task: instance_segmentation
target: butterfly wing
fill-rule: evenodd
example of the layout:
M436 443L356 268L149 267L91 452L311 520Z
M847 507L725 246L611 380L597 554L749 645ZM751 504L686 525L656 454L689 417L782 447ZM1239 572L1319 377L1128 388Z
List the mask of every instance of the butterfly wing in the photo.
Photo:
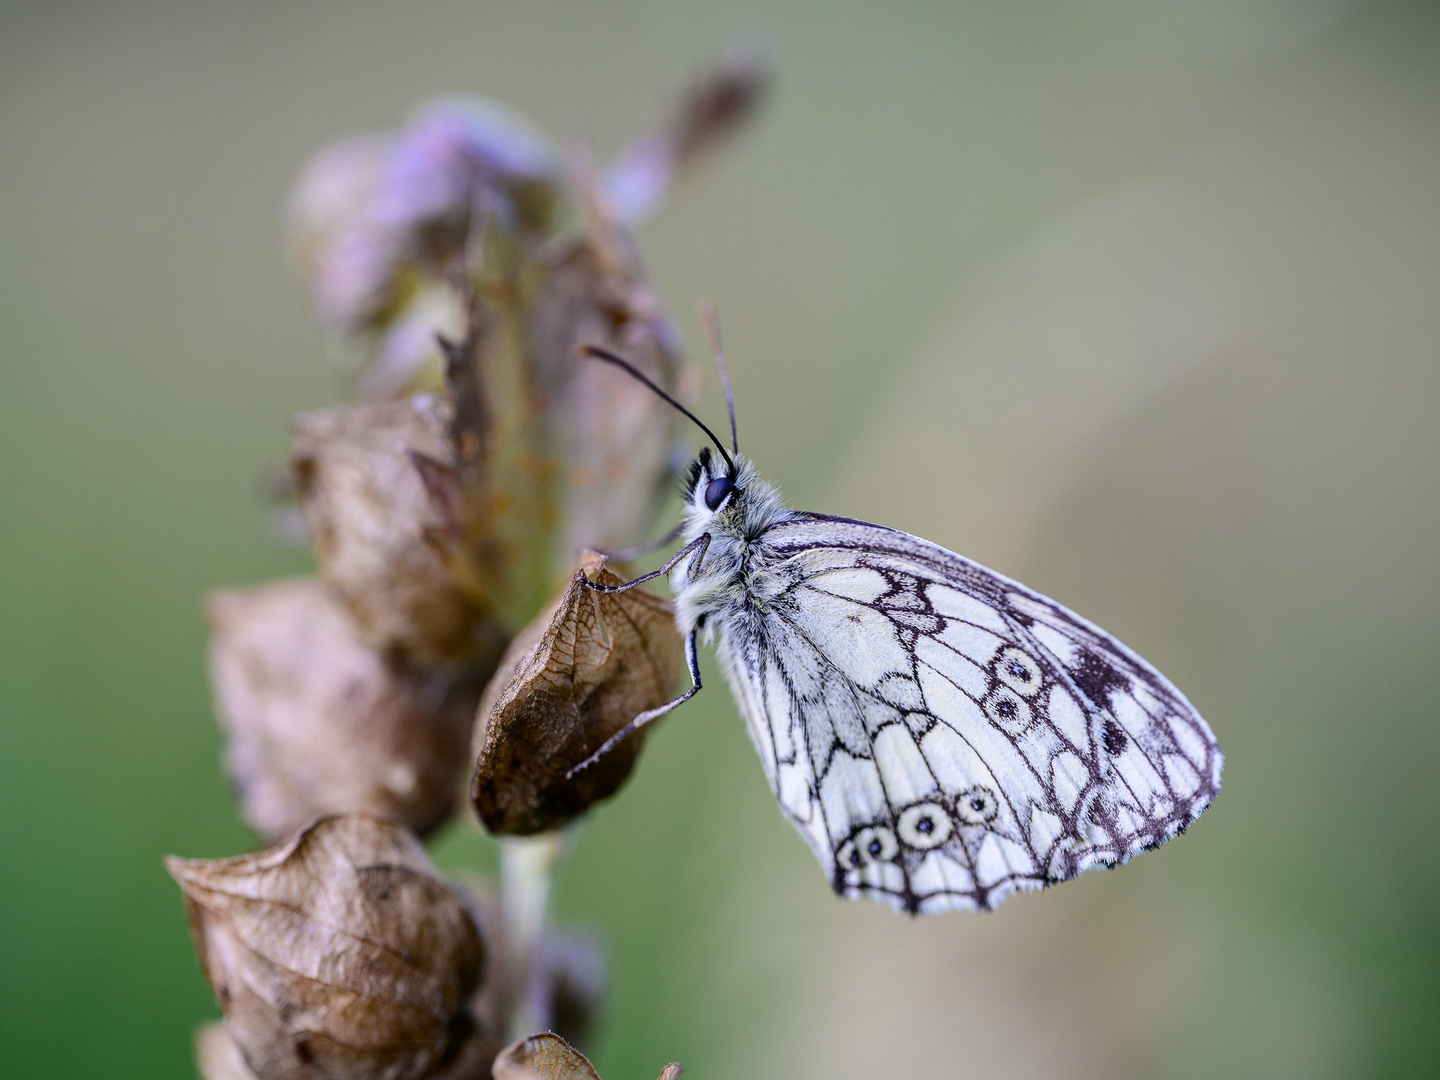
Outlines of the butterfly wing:
M756 542L757 602L723 627L720 656L782 808L812 845L840 895L870 898L911 913L995 907L1014 890L1064 881L1091 867L1113 865L1168 839L1196 819L1218 790L1222 754L1207 724L1174 685L1122 643L1050 599L949 551L898 531L846 519L803 514L768 529Z

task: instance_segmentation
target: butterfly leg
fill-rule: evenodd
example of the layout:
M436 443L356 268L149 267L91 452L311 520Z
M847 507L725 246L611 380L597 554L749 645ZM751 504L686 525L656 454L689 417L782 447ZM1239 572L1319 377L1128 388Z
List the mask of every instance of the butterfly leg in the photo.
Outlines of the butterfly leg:
M616 593L626 591L640 584L669 573L683 558L695 551L697 561L702 558L710 540L708 532L690 542L673 556L660 568L618 585L604 585L591 581L581 573L577 574L577 580L593 592Z
M600 748L580 763L567 771L566 779L572 779L575 775L591 765L631 734L667 713L691 698L702 689L698 660L697 642L698 628L691 630L686 640L686 654L687 664L692 681L692 687L678 697L658 707L641 713L603 743Z

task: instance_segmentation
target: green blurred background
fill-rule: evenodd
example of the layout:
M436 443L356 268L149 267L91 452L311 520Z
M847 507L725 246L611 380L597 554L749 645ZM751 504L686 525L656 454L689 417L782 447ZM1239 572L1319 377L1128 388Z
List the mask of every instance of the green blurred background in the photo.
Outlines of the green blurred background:
M280 241L286 191L309 152L334 136L397 125L417 100L445 90L482 92L510 103L559 136L587 133L604 156L638 132L682 79L744 24L763 26L777 47L780 83L764 120L641 235L654 281L696 345L693 301L709 295L723 313L746 447L798 506L885 521L966 553L1046 591L1112 630L1168 672L1210 720L1228 756L1224 794L1186 837L1119 870L1013 900L995 915L909 919L833 899L812 858L778 813L721 680L658 732L629 787L585 824L557 888L560 915L598 931L610 948L612 992L596 1061L607 1080L652 1076L672 1058L703 1077L1377 1077L1440 1075L1440 27L1435 6L1294 0L960 3L696 3L10 2L0 6L0 1073L8 1077L189 1077L191 1026L215 1014L160 855L225 856L253 845L225 792L203 666L202 593L305 569L305 558L268 542L254 479L284 452L288 414L343 395ZM487 842L459 827L436 846L448 868L487 864Z

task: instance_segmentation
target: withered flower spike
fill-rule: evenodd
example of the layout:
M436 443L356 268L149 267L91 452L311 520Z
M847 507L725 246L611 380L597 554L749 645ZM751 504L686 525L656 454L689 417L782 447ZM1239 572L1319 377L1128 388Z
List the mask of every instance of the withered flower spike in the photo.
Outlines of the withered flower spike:
M474 1028L466 1005L481 973L484 944L463 895L435 872L415 838L391 822L365 814L319 819L288 843L259 853L220 860L166 859L167 868L183 889L191 932L203 967L225 1015L227 1031L259 1080L318 1080L342 1076L356 1080L421 1080L460 1056Z
M670 701L683 667L683 646L669 601L639 588L620 593L597 593L573 578L559 598L513 641L482 699L477 728L477 756L471 792L479 818L492 833L524 835L555 829L620 788L634 766L646 732L637 732L569 781L564 776L640 713ZM614 586L623 580L604 566L604 557L587 551L578 567L591 581Z

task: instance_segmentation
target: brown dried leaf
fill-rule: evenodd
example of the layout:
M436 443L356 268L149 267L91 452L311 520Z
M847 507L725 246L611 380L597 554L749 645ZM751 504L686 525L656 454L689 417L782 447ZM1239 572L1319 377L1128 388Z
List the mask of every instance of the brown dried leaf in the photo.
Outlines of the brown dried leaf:
M290 458L322 576L350 608L363 638L371 647L431 665L472 663L492 645L491 628L467 579L467 568L452 509L438 489L454 459L449 436L449 405L433 395L418 395L401 401L321 410L296 416Z
M227 1030L259 1080L317 1080L341 1076L355 1080L419 1080L459 1054L472 1026L465 1005L480 976L484 945L462 895L434 871L415 838L393 823L366 815L347 815L318 820L282 847L219 861L167 858L165 865L183 889L191 932L205 972L225 1015Z
M516 1042L501 1051L493 1066L494 1080L601 1080L588 1059L556 1034L544 1032Z
M319 814L362 811L394 817L422 835L442 823L452 812L463 780L480 680L461 679L442 673L417 671L381 656L358 640L352 619L322 581L311 578L283 581L252 589L213 592L206 605L211 626L210 673L217 715L227 735L226 766L238 792L245 820L271 839L286 836Z
M583 761L638 714L669 701L683 669L683 645L669 601L638 588L614 594L597 593L573 578L563 594L511 643L480 704L483 729L477 729L478 754L470 793L478 814L491 833L527 835L557 828L595 802L614 793L630 775L647 730L637 731L569 781L565 771ZM580 560L579 571L598 584L618 585L623 580L604 567L603 557L589 551Z

